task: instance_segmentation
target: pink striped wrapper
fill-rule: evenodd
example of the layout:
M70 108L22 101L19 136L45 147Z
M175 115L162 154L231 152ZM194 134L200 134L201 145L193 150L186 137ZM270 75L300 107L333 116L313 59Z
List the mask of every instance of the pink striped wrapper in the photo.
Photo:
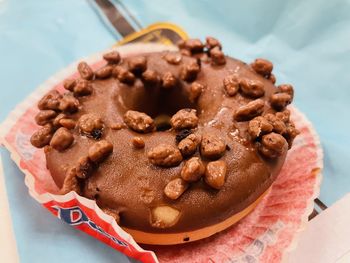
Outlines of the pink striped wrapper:
M187 244L172 246L147 246L148 251L140 247L129 234L124 231L115 221L112 217L106 214L97 206L95 201L80 196L73 192L63 195L58 195L58 189L46 167L46 163L43 150L34 148L30 143L30 137L37 128L34 118L38 111L36 103L45 93L52 89L63 91L63 80L69 77L77 77L76 62L53 76L40 86L26 99L13 110L1 126L0 135L0 141L10 152L12 158L25 175L25 183L29 190L30 195L53 214L73 226L96 238L128 256L143 262L281 262L296 245L297 236L305 228L308 216L313 208L313 201L319 194L323 156L318 137L311 124L301 112L291 106L292 118L301 133L296 139L292 148L289 152L285 163L277 179L273 184L269 192L252 212L238 223L232 227L207 239ZM175 48L158 44L131 44L117 48L122 56L173 49ZM102 56L105 51L83 59L95 69L103 65Z

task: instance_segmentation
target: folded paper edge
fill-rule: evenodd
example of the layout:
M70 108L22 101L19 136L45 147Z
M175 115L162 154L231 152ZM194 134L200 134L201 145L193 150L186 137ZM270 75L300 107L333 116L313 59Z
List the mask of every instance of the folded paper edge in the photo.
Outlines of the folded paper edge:
M316 145L317 153L316 151L317 159L317 163L315 168L320 168L315 175L316 177L316 182L313 189L313 193L312 197L308 201L308 203L304 213L301 218L301 222L296 233L294 235L291 242L287 247L282 255L282 262L288 262L288 259L291 252L296 249L300 236L303 232L307 226L308 222L308 217L312 212L314 208L314 200L319 197L320 193L320 189L323 178L323 158L324 156L322 147L319 136L316 131L312 124L306 116L306 115L299 110L293 106L293 112L301 118L310 131Z

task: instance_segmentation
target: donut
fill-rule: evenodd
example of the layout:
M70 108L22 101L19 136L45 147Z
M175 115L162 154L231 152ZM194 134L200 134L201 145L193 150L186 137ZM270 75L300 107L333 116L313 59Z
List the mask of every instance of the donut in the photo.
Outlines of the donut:
M189 39L178 43L178 50L136 54L123 58L115 49L103 55L103 62L99 68L94 69L84 61L77 65L78 77L66 79L63 83L64 91L50 90L37 104L39 111L34 120L41 127L34 132L30 140L33 146L44 149L47 167L62 195L72 191L82 196L95 201L100 209L114 218L121 227L132 235L137 242L148 244L168 245L194 241L208 237L233 225L253 210L267 192L278 175L287 153L299 132L290 119L290 113L287 107L293 100L294 90L291 84L275 85L276 79L272 72L273 64L268 60L259 58L249 64L225 55L220 42L212 37L207 37L205 43L198 39Z

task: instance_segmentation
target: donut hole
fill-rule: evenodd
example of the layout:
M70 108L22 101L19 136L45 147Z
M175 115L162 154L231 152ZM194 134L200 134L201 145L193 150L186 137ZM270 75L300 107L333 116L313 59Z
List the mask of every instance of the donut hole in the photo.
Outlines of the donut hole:
M133 87L130 87L126 85L121 87L117 102L119 108L124 112L128 110L133 110L145 113L150 116L155 120L156 127L158 131L163 131L171 128L170 119L175 113L182 109L187 108L197 109L197 104L189 100L189 87L181 82L179 82L177 86L172 88L166 89L159 86L144 86L140 80L138 79Z
M166 114L161 114L155 117L154 116L154 121L156 128L157 131L165 131L171 129L171 125L170 122L171 116L170 116Z

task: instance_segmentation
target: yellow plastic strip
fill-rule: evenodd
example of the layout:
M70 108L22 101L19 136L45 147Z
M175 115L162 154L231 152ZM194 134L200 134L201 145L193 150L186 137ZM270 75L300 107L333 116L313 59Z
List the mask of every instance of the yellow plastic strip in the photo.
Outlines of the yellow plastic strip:
M153 34L159 35L159 42L166 44L172 45L176 43L174 43L168 39L164 39L164 37L161 37L161 30L167 29L172 31L178 35L183 39L189 39L188 35L183 29L176 25L171 23L165 22L160 22L152 24L151 25L137 32L131 34L127 36L123 39L117 42L114 46L118 46L126 44L133 41L134 40L143 37L146 43L147 41L147 35L149 35ZM150 37L154 37L154 35L153 36Z

